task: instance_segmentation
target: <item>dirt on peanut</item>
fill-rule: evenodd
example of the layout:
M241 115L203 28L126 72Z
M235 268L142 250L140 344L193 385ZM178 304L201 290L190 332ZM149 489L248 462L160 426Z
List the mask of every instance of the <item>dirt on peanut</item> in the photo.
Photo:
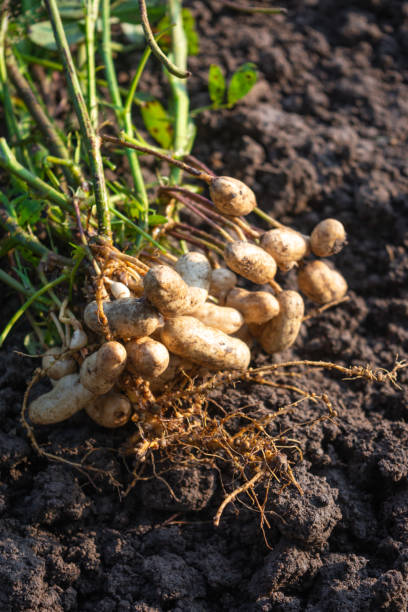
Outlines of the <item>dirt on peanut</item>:
M139 482L124 499L115 483L128 479L130 466L116 451L135 425L109 431L96 427L83 412L63 424L36 430L39 442L52 453L62 452L74 462L87 453L94 466L110 471L110 479L93 477L38 457L31 447L18 418L24 390L35 363L12 352L21 349L25 329L21 324L0 355L0 608L5 611L191 612L348 611L388 610L397 612L408 610L408 410L407 371L400 371L401 390L357 380L344 382L339 374L314 370L289 381L310 391L327 393L339 415L336 421L324 421L295 432L305 458L294 471L305 495L290 487L279 494L278 482L270 490L266 510L271 527L265 529L270 549L264 543L258 514L244 505L228 506L218 529L211 522L224 494L217 473L207 468L182 469L168 473L165 480ZM305 235L323 218L338 218L347 229L348 245L333 261L349 283L351 300L306 322L295 345L278 359L320 359L342 364L368 364L374 368L391 368L395 359L408 357L408 165L405 145L408 133L408 3L394 0L287 2L288 15L276 17L243 14L224 7L222 2L193 0L186 3L195 13L201 37L201 54L190 62L192 107L207 105L206 79L209 63L221 64L228 74L247 60L259 66L260 79L248 98L232 110L200 115L195 154L215 171L245 181L254 191L261 206ZM265 413L294 399L290 392L247 383L211 392L211 397L228 412L246 406ZM279 428L292 427L316 416L316 405L307 401L279 420ZM144 78L143 87L160 96L159 71ZM18 302L3 299L2 320L7 321ZM293 272L289 272L282 284L287 289L296 289ZM123 68L125 76L135 63L130 56ZM226 487L232 474L222 474ZM268 362L260 352L257 364Z

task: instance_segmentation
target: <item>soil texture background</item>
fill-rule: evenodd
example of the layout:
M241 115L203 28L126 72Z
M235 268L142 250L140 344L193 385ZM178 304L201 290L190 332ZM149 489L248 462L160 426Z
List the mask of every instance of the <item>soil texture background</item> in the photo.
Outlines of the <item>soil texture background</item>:
M265 530L270 548L264 542L258 514L240 503L227 509L218 529L211 522L223 495L217 474L205 469L174 472L167 477L179 500L175 502L162 480L139 483L124 500L109 479L90 480L84 473L39 457L31 447L19 419L22 397L35 363L12 352L20 349L24 330L21 326L0 354L0 602L1 611L194 612L401 611L408 610L408 371L400 371L401 389L358 381L343 381L339 374L305 370L302 384L308 391L327 392L339 416L335 422L325 421L296 433L305 457L294 471L305 493L302 497L294 487L270 492L267 508L272 528ZM228 75L245 60L256 63L261 77L249 97L232 110L199 115L196 155L217 172L243 179L254 189L261 207L306 234L321 218L337 217L348 231L348 246L334 261L349 283L351 300L306 322L294 347L278 359L322 359L344 365L368 364L373 368L392 368L396 357L408 358L408 71L408 3L401 0L309 0L288 2L286 16L248 15L223 7L223 2L191 0L185 4L196 14L202 52L189 63L193 74L190 83L193 108L208 104L206 78L210 63L221 64ZM115 451L126 436L123 431L107 432L92 425L84 413L64 424L39 430L38 441L52 452L66 451L73 461L91 449L94 464L108 468L119 481L127 467ZM291 400L291 396L268 387L242 385L213 394L227 411L248 405L267 411ZM282 428L316 417L316 406L306 402L282 421ZM1 311L5 323L17 303L7 298ZM144 88L158 88L156 75L145 79ZM284 285L294 283L290 273Z

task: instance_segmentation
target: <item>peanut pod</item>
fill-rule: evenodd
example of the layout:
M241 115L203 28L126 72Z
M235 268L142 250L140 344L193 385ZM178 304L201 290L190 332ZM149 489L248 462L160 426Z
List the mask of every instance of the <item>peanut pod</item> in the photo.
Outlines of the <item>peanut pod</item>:
M294 291L282 291L277 297L280 308L279 314L265 325L260 331L259 340L264 350L270 354L282 351L290 347L295 341L299 332L304 313L304 303L300 294Z
M211 278L211 265L203 253L192 251L180 257L175 265L175 269L184 281L189 286L189 297L191 308L190 312L205 302L208 296Z
M348 288L347 283L342 275L338 271L334 270L322 261L317 260L308 263L298 272L298 285L300 290L312 301L318 304L325 304L332 301L336 301L342 298L346 293Z
M118 342L112 341L104 344L94 353L88 356L82 364L80 371L80 381L83 386L96 395L102 395L109 392L125 368L127 355L124 346Z
M123 338L135 338L149 336L162 322L162 318L158 311L144 298L125 298L103 303L103 310L108 320L109 328L113 335ZM93 331L97 333L103 333L104 329L102 324L99 320L98 315L97 302L93 301L85 307L84 316L85 324Z
M162 340L170 351L195 363L219 370L232 369L244 370L248 367L250 360L250 351L246 344L237 339L233 338L218 330L207 326L191 316L183 316L167 320L161 332Z
M155 378L163 373L167 368L169 364L169 353L166 347L160 342L148 337L145 338L135 339L128 341L125 346L127 354L127 369L132 373L140 376L144 376L150 378Z
M77 364L71 355L62 356L64 350L60 347L52 347L47 350L42 359L42 368L51 379L58 380L65 376L75 373L77 369Z
M237 281L237 277L234 272L226 268L220 268L222 267L212 270L210 287L209 291L211 295L219 300L220 305L224 305L225 298L229 291L236 285Z
M119 392L111 391L106 394L98 397L85 406L85 410L90 418L102 427L111 428L117 428L126 424L131 416L131 405L127 397Z
M295 263L303 258L308 254L309 248L308 239L301 234L290 229L282 228L270 230L264 233L261 238L261 247L274 258L281 270L285 272L291 269Z
M310 239L310 243L312 251L317 257L328 257L341 251L346 241L346 233L343 224L336 219L328 218L316 225L311 234Z
M212 178L209 188L211 198L216 208L223 214L231 216L239 216L249 214L257 205L254 192L243 182L231 177L222 176Z
M198 307L193 313L194 317L206 325L213 328L218 329L228 335L232 334L239 330L245 321L241 313L235 308L221 306L211 303L205 303Z
M224 253L224 259L230 269L247 279L257 284L264 284L273 280L277 269L276 263L273 257L268 254L265 250L258 246L244 241L235 241L227 244Z
M28 413L31 423L45 425L58 423L69 418L80 410L94 398L94 394L83 386L80 382L78 373L74 373L61 378L55 385L51 391L42 395L29 404Z
M241 288L234 288L227 294L226 301L226 305L234 308L241 312L244 318L246 323L252 323L261 324L265 323L274 317L279 313L279 302L272 294L265 291L255 291L251 292Z

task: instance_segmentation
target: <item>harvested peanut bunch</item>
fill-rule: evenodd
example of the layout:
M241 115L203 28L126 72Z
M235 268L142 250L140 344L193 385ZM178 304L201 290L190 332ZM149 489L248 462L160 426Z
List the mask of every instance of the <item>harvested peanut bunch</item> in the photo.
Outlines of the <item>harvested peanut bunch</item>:
M274 356L296 343L304 317L304 296L320 305L341 301L347 290L347 283L341 275L322 261L307 259L310 255L327 257L339 251L345 242L345 230L337 220L327 219L316 226L310 238L269 218L274 229L263 231L242 217L258 210L253 192L237 179L205 175L211 199L181 187L161 187L160 194L174 206L176 202L198 215L211 229L211 233L179 220L164 225L156 235L161 250L146 247L135 255L122 254L110 244L99 242L91 246L95 262L94 287L83 313L83 325L72 316L68 319L62 312L60 321L75 328L71 339L61 346L48 349L43 358L42 368L54 385L52 390L31 402L27 412L32 423L46 425L69 419L82 408L97 426L114 429L135 421L138 432L131 437L132 451L140 462L165 448L167 460L176 463L186 450L193 448L198 460L226 451L225 460L235 456L234 470L243 459L242 474L247 465L258 466L249 483L276 469L283 478L296 485L286 453L282 455L275 443L254 426L245 426L237 437L228 432L222 421L213 420L205 410L204 390L208 380L231 380L247 376L252 353L260 348ZM296 267L299 292L282 288L275 278Z

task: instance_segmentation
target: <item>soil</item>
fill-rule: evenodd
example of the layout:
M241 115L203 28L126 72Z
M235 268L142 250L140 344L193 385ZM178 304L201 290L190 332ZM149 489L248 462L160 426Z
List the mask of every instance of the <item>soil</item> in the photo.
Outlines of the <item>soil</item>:
M260 526L259 514L246 505L229 505L218 528L211 523L223 494L217 474L205 469L174 471L167 478L178 498L176 503L162 480L139 483L123 500L113 478L124 479L129 468L115 451L132 430L108 432L91 425L86 415L79 414L64 425L38 430L38 440L48 450L76 460L89 450L94 464L110 470L112 479L89 479L85 473L37 456L18 419L24 390L34 362L11 352L20 348L25 328L20 327L0 355L0 514L0 606L3 611L194 612L345 611L408 610L408 411L407 370L400 373L401 389L358 380L344 381L339 374L305 369L301 385L308 390L328 393L339 418L295 431L305 459L294 470L305 495L290 487L281 492L273 486L266 509L271 528L265 528L267 547ZM199 115L196 155L216 171L245 180L255 191L262 207L306 234L323 218L336 217L348 228L348 246L334 261L349 283L351 300L306 322L294 348L281 355L279 359L320 359L342 364L368 364L373 368L392 368L395 360L408 357L408 166L406 148L408 132L408 3L401 0L311 0L288 2L286 16L247 15L222 7L222 1L187 1L196 16L201 38L201 54L190 62L192 106L207 105L206 78L209 63L220 63L229 74L244 61L256 62L261 78L249 96L232 110ZM216 392L214 396L227 411L248 404L266 412L293 399L287 392L249 384ZM316 405L306 402L280 422L284 428L316 417ZM10 301L3 308L3 322L16 304ZM294 282L290 274L286 286Z

